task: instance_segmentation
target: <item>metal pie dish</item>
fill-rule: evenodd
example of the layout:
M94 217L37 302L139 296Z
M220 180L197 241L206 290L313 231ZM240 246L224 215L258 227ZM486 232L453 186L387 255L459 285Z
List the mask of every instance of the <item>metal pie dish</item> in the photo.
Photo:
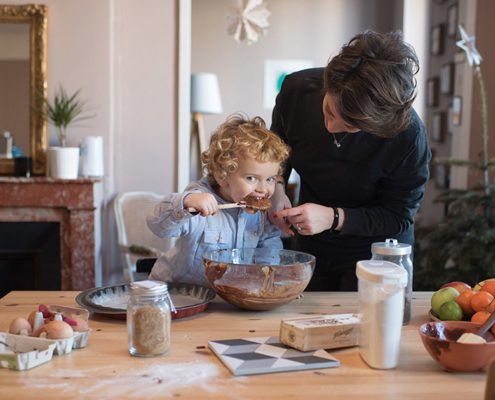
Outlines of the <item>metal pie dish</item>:
M94 314L99 314L113 318L122 319L126 319L126 306L129 295L129 284L118 285L89 289L78 294L75 301L81 306ZM187 317L204 311L215 296L215 292L211 289L198 285L183 283L167 283L169 293L178 313L172 313L172 319L177 319Z

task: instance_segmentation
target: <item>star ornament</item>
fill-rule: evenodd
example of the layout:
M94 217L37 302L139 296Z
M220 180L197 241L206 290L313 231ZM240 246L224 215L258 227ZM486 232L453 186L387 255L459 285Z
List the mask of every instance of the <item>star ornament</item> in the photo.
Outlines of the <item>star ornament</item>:
M458 26L461 37L461 40L457 41L456 44L458 47L465 51L468 62L471 67L473 65L478 66L481 64L482 58L475 46L475 42L476 36L469 36L461 25Z

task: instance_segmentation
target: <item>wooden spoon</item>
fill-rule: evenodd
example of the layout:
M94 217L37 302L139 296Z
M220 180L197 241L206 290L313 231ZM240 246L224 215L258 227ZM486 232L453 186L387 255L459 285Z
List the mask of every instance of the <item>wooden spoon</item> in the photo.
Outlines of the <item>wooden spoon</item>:
M476 333L464 332L457 340L457 342L466 343L486 343L486 340L482 337L492 326L495 322L495 310L482 325L481 325Z
M491 313L491 314L485 322L481 325L477 334L477 335L481 336L487 332L492 326L495 322L495 311Z

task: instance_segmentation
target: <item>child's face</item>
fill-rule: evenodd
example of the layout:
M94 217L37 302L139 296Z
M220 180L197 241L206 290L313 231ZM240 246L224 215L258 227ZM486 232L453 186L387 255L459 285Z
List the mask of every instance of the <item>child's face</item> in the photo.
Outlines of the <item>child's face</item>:
M280 166L277 162L259 162L250 158L244 158L239 161L239 166L235 172L228 174L226 178L217 180L220 186L220 194L226 201L239 202L249 195L259 197L269 198L273 195Z

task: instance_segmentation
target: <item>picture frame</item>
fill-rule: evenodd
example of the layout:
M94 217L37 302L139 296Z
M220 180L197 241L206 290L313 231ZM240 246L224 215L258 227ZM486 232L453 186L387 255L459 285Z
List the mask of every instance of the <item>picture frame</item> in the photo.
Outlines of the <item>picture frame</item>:
M440 190L445 190L449 188L450 182L449 167L445 165L441 164L435 164L434 174L435 184L436 188Z
M314 63L313 60L305 59L267 59L264 63L264 86L263 101L265 109L271 109L275 106L276 98L281 88L282 83L285 78L285 76L293 72L314 67Z
M452 104L450 104L448 108L447 115L447 134L449 135L453 135L454 131L453 118L452 116L453 110Z
M433 180L435 177L435 171L436 163L435 165L436 150L433 148L430 149L431 153L431 158L429 164L429 180Z
M457 30L458 10L458 5L459 4L455 3L451 5L450 5L447 10L447 35L452 38L456 37Z
M440 92L443 94L449 95L453 93L454 69L454 63L450 62L442 65L440 72Z
M439 91L439 78L437 77L432 77L427 80L427 86L426 105L430 107L435 107L438 105Z
M460 126L462 122L462 97L460 96L454 96L452 100L452 108L451 121L453 126Z
M435 55L439 55L443 53L444 47L444 24L438 24L433 26L432 26L430 34L430 54Z
M442 142L444 138L445 122L445 112L441 111L437 111L432 114L431 127L431 136L432 140L438 142Z

